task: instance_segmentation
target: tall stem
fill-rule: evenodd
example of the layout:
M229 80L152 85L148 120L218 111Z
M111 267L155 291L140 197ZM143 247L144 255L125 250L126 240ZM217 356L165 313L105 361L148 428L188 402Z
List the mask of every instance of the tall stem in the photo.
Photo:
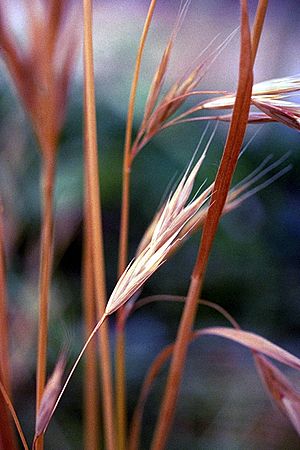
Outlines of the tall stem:
M157 0L151 0L145 22L136 58L136 62L129 100L125 138L123 168L123 174L122 199L120 233L118 274L121 275L126 268L128 256L128 238L129 222L130 200L130 183L131 161L131 146L135 101L142 58L146 40L152 19ZM126 446L126 395L125 378L126 374L125 363L125 332L124 327L125 323L122 308L117 314L116 358L116 398L118 435L118 450L125 450Z
M9 333L8 320L7 301L6 278L4 244L4 238L2 218L2 206L0 201L0 379L7 393L11 393L10 363L9 356ZM15 435L12 422L8 408L1 406L0 409L0 448L9 448L13 450L17 448L16 445Z
M259 0L259 3L257 9L257 14L256 14L251 37L252 53L253 65L255 60L259 44L262 31L268 5L268 0Z
M96 344L94 340L86 350L85 361L84 384L84 448L87 450L94 450L99 448L100 433L99 420L99 384L97 367ZM83 260L83 299L85 322L85 338L87 340L95 325L96 309L94 298L94 282L92 260L93 259L91 242L90 219L88 199L86 198L85 203L84 245ZM88 196L86 191L86 197Z
M128 242L129 207L130 181L131 159L131 149L132 133L134 113L136 95L139 77L142 58L146 40L149 30L157 0L151 0L140 41L136 59L136 62L129 100L127 119L124 150L123 171L123 182L122 199L121 220L120 234L119 257L119 275L121 275L125 269L127 264Z
M53 197L55 177L55 170L56 164L55 149L45 153L42 162L42 205L43 211L40 256L39 302L38 340L37 370L36 391L36 414L38 411L44 390L46 379L47 350L48 332L48 317L50 290L52 270L53 242ZM37 444L38 449L43 448L42 437Z
M102 316L105 310L106 298L105 271L102 226L98 163L95 96L94 68L93 61L92 18L92 0L83 0L84 26L84 90L85 112L85 159L86 163L90 211L91 215L91 234L93 265L94 283L98 318ZM112 376L109 339L107 322L105 322L102 327L99 333L99 345L103 395L103 406L105 437L108 450L115 450L113 399Z
M239 154L246 128L250 104L253 79L252 70L254 59L252 55L249 25L248 21L247 0L241 0L241 46L239 80L236 99L229 131L222 158L215 182L215 186L206 220L204 226L197 258L194 268L182 318L180 323L164 396L151 448L153 450L164 450L172 423L180 383L188 346L197 309L197 302L201 292L205 272L211 248L226 199ZM252 39L258 44L262 27L255 29ZM260 2L256 15L264 14L261 9L264 2Z

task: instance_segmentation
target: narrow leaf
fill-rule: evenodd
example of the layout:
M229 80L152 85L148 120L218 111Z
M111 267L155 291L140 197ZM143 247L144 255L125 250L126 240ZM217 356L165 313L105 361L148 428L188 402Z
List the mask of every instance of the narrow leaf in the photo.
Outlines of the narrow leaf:
M205 328L198 331L198 335L211 335L223 337L230 340L234 341L240 344L245 346L251 350L262 353L266 356L270 357L286 365L294 368L300 370L300 359L278 346L272 343L266 339L254 333L240 330L233 329L222 327L212 327L210 328Z

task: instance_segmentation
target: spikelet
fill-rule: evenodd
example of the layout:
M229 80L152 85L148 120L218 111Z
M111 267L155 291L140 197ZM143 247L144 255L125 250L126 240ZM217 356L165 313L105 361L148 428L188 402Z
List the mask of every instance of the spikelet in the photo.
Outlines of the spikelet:
M300 393L296 391L289 381L280 370L264 357L262 355L256 354L254 357L258 371L266 388L270 395L272 400L273 400L281 411L290 421L300 437Z
M300 104L293 102L284 100L280 100L275 98L270 97L256 96L252 101L253 104L267 115L276 121L280 122L289 127L300 131Z
M111 314L125 304L146 281L165 261L171 249L181 237L179 237L180 233L187 222L195 213L201 209L209 197L212 188L207 189L190 203L187 202L194 184L196 176L205 157L205 151L192 170L187 170L173 193L169 198L162 209L157 219L150 241L131 264L130 263L120 278L112 293L107 305L105 313L107 315Z
M269 121L273 121L280 122L294 129L300 130L300 104L285 99L300 90L300 75L268 80L258 83L253 86L251 103L264 113L250 113L249 118L249 122L254 123ZM203 102L198 109L189 110L189 114L205 109L215 110L232 108L235 101L235 94L228 94L221 97ZM218 116L217 120L229 120L231 116ZM179 118L182 122L183 116Z
M287 159L288 155L287 153L277 160L271 162L272 155L268 156L256 169L230 190L223 210L223 214L229 213L242 204L245 200L271 184L291 169L291 164L285 165L280 168ZM169 258L182 244L188 238L202 226L206 217L208 209L208 205L203 205L186 223L180 232L176 244L170 248L170 251L167 256ZM144 250L151 240L155 229L165 209L165 204L161 209L157 212L141 240L136 253L138 255ZM213 192L213 183L207 188L207 192ZM199 198L194 201L199 201ZM270 174L268 178L265 177Z
M202 225L208 210L207 202L214 188L213 183L191 201L188 202L195 180L213 138L213 132L201 157L192 169L187 169L174 191L156 215L146 232L138 248L136 257L122 274L109 299L105 312L106 316L113 313L126 303L144 284L159 267L182 245L183 241ZM260 184L258 184L262 178L281 165L288 156L285 155L276 161L268 165L269 157L264 160L259 167L234 188L230 191L224 209L224 213L231 211L242 203L247 198L270 184L289 170L290 166L288 165Z
M212 40L208 46L203 50L197 59L190 67L183 76L174 83L159 101L159 97L162 90L174 42L185 16L191 0L187 0L180 8L176 22L152 82L150 88L142 122L131 149L131 159L158 133L167 126L167 122L170 117L175 114L188 98L194 95L199 95L199 92L195 92L196 87L207 72L212 64L235 34L235 31L228 36L219 46L212 50L211 49L216 38Z
M62 351L57 362L54 370L46 385L36 419L35 436L35 440L44 433L48 425L53 413L53 407L55 404L60 393L62 384L62 379L65 370L67 357L67 351Z
M269 98L278 99L283 97L287 95L300 90L300 76L298 75L288 77L268 80L254 84L252 91L252 100L255 100L257 98ZM227 93L227 94L212 100L210 99L206 101L201 104L201 109L225 109L234 107L235 98L235 94Z
M300 90L300 74L281 78L273 79L261 82L254 84L253 89L252 95L281 95L290 93L295 92Z
M180 7L175 25L172 31L171 36L167 44L162 57L159 65L154 76L150 87L148 96L145 107L144 115L142 123L140 127L140 133L144 132L149 118L155 107L162 89L171 54L172 49L177 35L184 19L186 13L189 7L191 0L188 0Z

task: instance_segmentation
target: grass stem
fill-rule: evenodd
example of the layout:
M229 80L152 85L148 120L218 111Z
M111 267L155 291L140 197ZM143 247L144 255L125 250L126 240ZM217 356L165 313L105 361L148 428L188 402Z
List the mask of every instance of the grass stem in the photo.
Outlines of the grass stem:
M53 235L53 200L55 176L56 159L55 154L55 148L48 152L45 152L42 162L42 208L43 206L40 258L39 300L38 342L37 368L36 389L36 415L39 408L45 386L46 378L47 352L48 330L48 317L51 277L52 271ZM43 448L42 437L37 441L37 449L40 450Z
M8 394L3 384L0 379L0 391L3 398L10 412L13 419L21 441L23 446L25 450L29 450L22 428L15 410ZM1 436L0 441L0 448L4 450L12 450L17 448L16 444L12 441L3 440ZM1 429L7 425L3 420L2 422L3 412L4 408L0 408Z
M88 450L100 449L99 402L99 383L97 367L97 348L94 340L87 349L85 357L84 388L84 448ZM86 198L85 205L84 243L83 262L83 300L85 323L85 338L87 340L95 325L96 309L94 298L94 282L92 262L92 254L89 211L90 207ZM88 197L87 192L85 197Z
M9 341L8 322L7 299L6 277L4 243L4 233L2 219L2 206L0 202L0 379L6 392L11 393L10 363L9 352ZM13 450L17 449L16 444L15 435L9 411L4 407L0 407L0 448L9 448Z
M262 31L266 13L267 11L268 4L268 0L259 0L259 4L258 5L254 23L253 26L251 39L252 53L253 63L254 63L256 56L259 44Z
M86 166L89 197L89 202L91 217L91 233L93 269L95 293L98 318L103 315L105 309L106 297L105 272L101 210L98 162L96 121L95 90L93 56L92 19L92 0L83 0L84 28L84 91L85 113L85 162ZM112 376L108 327L105 322L99 333L99 345L101 368L103 396L103 406L104 424L106 445L108 450L115 450L115 443L113 401Z
M241 43L239 79L236 99L229 131L222 158L217 175L208 213L204 225L197 258L194 268L183 313L179 327L168 377L164 396L151 447L152 450L161 450L165 448L168 436L173 420L176 402L184 365L197 309L197 303L200 295L206 268L211 248L230 186L231 180L235 169L246 128L250 104L253 79L252 74L252 59L250 35L248 15L247 0L241 0Z
M157 0L151 0L148 10L141 37L137 54L129 101L127 119L125 138L123 168L122 202L121 207L120 241L119 246L119 262L118 271L119 277L126 268L128 257L128 238L129 222L130 200L130 186L131 160L131 144L135 102L139 77L142 58L146 40L149 30ZM126 395L125 378L126 374L125 361L125 335L122 308L117 315L116 359L115 357L116 371L116 395L118 450L125 450L126 446Z

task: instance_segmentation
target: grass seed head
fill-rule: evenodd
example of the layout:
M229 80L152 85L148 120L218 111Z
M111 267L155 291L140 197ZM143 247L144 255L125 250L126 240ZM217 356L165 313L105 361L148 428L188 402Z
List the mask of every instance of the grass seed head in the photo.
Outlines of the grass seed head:
M300 75L293 76L276 79L267 80L253 85L252 94L252 104L262 111L262 113L251 112L249 115L249 123L260 123L270 121L280 122L294 129L300 130L300 104L285 99L296 93L300 90ZM227 95L203 102L200 109L209 109L213 110L224 109L231 109L234 105L236 95L227 93ZM230 119L231 115L219 116L217 120L222 120L226 121Z
M113 291L107 305L105 313L108 315L114 312L127 302L138 289L141 288L146 281L166 260L173 246L175 246L181 232L185 225L198 210L204 205L210 194L210 190L207 190L190 203L188 201L197 174L205 157L205 151L192 170L188 169L184 175L173 193L162 208L160 212L156 217L155 223L151 237L149 237L149 241L123 273Z
M180 11L177 21L167 45L164 51L163 56L153 79L146 104L144 116L140 128L132 146L131 153L132 160L140 150L158 133L167 126L169 120L179 109L186 101L190 97L194 95L194 91L215 60L235 34L235 31L229 36L216 48L211 50L213 44L216 38L212 40L208 46L203 50L197 59L190 67L183 76L178 79L168 90L159 102L158 99L162 89L175 38L190 2L188 0Z
M257 96L252 102L253 104L267 115L276 121L281 123L291 128L293 128L299 131L300 129L300 104L293 102L270 97Z

